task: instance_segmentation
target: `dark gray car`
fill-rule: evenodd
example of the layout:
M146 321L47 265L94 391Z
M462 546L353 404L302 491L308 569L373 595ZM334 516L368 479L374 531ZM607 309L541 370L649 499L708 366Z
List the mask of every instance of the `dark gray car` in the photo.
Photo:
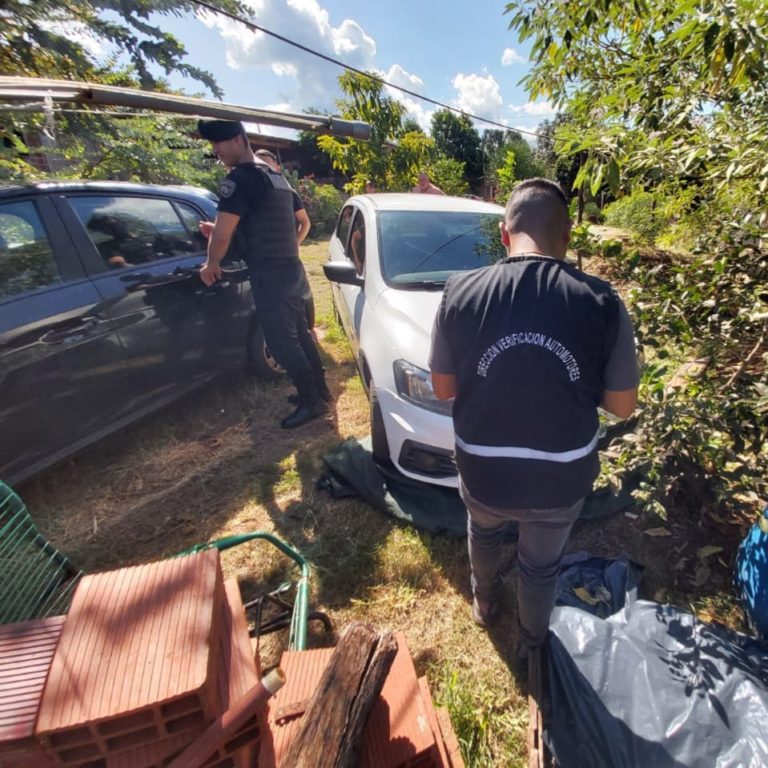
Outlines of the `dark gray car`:
M208 289L199 278L198 269L204 259L206 243L198 230L198 222L215 218L216 198L202 190L117 183L50 183L0 188L0 467L0 478L14 484L61 458L204 384L222 370L242 365L246 349L257 374L267 377L273 372L266 355L242 262L224 262L224 279Z

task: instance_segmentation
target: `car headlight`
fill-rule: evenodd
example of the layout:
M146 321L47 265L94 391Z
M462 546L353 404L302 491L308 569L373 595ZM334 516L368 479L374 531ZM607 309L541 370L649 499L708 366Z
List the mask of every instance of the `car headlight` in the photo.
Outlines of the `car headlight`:
M451 415L452 409L452 400L441 400L436 397L433 389L429 372L404 360L396 360L393 365L395 382L398 393L402 398L422 408L445 415Z

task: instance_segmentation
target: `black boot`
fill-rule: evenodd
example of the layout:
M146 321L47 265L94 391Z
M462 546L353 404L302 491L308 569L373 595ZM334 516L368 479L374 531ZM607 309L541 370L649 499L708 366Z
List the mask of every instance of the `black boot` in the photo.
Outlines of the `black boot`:
M281 427L285 429L291 429L296 428L328 412L328 406L323 400L319 399L313 404L304 404L300 403L292 413L281 421Z

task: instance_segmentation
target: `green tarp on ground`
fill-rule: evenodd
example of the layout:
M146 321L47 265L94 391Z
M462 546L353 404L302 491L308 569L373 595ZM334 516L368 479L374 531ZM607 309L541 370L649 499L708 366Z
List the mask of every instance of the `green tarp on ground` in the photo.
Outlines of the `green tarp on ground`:
M429 532L458 536L466 535L466 510L456 490L414 480L404 476L391 467L383 467L375 462L370 451L370 437L360 441L350 438L322 457L328 470L318 483L319 487L328 490L334 498L361 497L383 512ZM607 517L630 507L633 503L631 492L639 480L639 474L628 478L617 494L606 488L597 489L587 498L580 519L597 519Z

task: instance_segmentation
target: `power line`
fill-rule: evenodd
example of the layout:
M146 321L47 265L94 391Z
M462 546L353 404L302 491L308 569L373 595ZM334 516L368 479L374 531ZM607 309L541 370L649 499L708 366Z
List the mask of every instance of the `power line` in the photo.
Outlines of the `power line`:
M458 114L465 115L471 119L497 127L507 131L513 130L525 134L538 137L542 135L537 132L518 128L512 129L507 125L466 112L403 87L391 83L376 75L363 71L334 58L308 47L236 15L216 7L203 0L191 0L196 4L214 13L219 14L244 25L254 31L259 31L265 34L351 72L368 77L382 84L421 100Z

